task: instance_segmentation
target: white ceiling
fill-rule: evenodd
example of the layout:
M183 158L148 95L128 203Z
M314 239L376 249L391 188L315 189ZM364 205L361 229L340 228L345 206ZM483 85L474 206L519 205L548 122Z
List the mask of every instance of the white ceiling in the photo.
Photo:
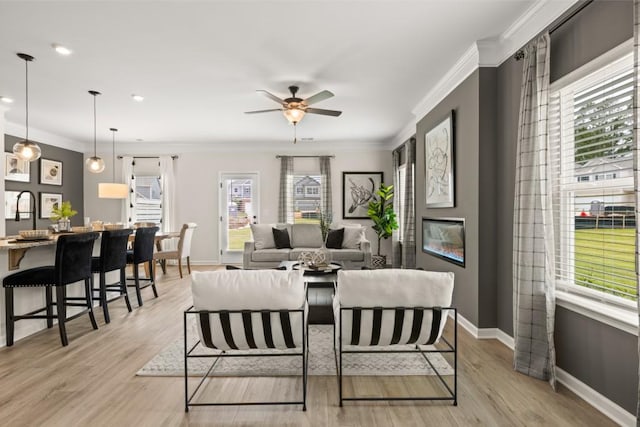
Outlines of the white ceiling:
M289 1L57 2L0 2L0 95L15 99L5 117L9 123L24 124L24 62L14 55L21 51L35 56L36 61L30 64L30 126L77 141L90 142L93 134L92 98L86 91L93 89L104 93L98 99L98 142L104 149L111 139L108 127L119 127L118 142L139 145L138 138L155 147L180 143L214 145L274 144L292 141L293 129L280 112L245 116L244 111L278 107L274 102L254 91L262 88L285 98L289 84L298 84L303 98L327 88L336 96L313 107L343 110L341 118L307 115L298 126L298 138L314 138L314 146L333 143L389 143L413 118L411 111L475 41L499 36L534 4L532 0L355 1ZM67 46L75 52L69 57L59 56L51 47L52 42ZM130 98L133 93L145 96L144 102L138 104Z

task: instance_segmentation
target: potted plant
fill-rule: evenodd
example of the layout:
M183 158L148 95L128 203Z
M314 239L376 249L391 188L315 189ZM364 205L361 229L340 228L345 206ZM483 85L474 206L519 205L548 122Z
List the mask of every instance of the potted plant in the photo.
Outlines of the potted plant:
M376 192L371 202L369 202L367 215L372 220L374 224L372 228L376 233L378 237L377 254L372 256L372 266L375 268L383 268L386 264L386 256L380 253L381 243L382 239L387 239L392 236L393 231L398 229L398 225L393 207L392 201L394 194L392 185L387 186L382 182L379 188Z
M77 214L78 212L72 208L70 201L64 201L59 205L55 204L51 211L51 219L58 222L58 231L69 231L71 227L70 226L70 218Z

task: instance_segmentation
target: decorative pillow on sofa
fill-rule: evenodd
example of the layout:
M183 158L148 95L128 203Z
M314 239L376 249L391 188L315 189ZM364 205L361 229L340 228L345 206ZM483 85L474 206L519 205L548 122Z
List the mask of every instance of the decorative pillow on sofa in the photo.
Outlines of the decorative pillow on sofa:
M272 228L273 237L274 239L276 249L286 249L284 248L290 249L291 247L289 236L287 229Z
M344 235L342 243L342 249L360 249L360 243L362 240L366 240L365 233L365 227L358 225L348 225L344 224Z
M295 224L292 226L291 241L291 246L294 248L321 248L323 241L320 226L316 224Z
M341 229L329 230L326 240L326 247L330 249L341 249L344 237L344 228L339 228Z
M250 224L254 242L255 248L256 250L267 249L272 249L276 247L274 238L272 230L275 226L275 224Z

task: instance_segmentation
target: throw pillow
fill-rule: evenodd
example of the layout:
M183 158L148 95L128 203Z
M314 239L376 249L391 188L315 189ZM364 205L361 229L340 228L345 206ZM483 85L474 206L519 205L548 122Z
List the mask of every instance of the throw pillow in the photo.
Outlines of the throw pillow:
M275 243L272 230L275 224L250 224L251 228L254 242L255 250L267 249L271 249L275 248Z
M287 229L282 229L272 228L273 238L274 238L275 246L278 249L291 248L289 236Z
M366 240L365 235L365 227L359 226L344 226L344 235L342 243L342 248L347 249L360 249L360 243L362 240Z
M332 249L341 249L342 247L344 236L344 227L336 230L329 230L326 240L326 247Z
M293 224L291 235L291 243L294 248L321 248L323 241L320 226L316 224Z

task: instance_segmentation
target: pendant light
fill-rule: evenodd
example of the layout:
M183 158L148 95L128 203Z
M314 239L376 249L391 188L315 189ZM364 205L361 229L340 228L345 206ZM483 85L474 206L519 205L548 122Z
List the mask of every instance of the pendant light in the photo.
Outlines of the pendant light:
M96 96L102 93L92 90L87 92L94 97L93 107L94 117L94 155L86 160L86 165L90 173L100 173L104 171L105 167L104 160L97 156L96 141Z
M34 60L34 57L30 55L22 53L18 53L17 56L25 61L25 94L26 92L25 101L25 119L26 135L25 140L20 141L14 145L12 151L20 159L26 161L35 161L41 157L41 149L37 144L29 140L29 108L28 103L29 99L28 84L28 63Z
M109 128L112 133L112 159L113 177L111 183L99 183L99 198L122 199L126 199L129 195L129 186L126 184L116 183L115 174L115 133L119 130L115 128Z

